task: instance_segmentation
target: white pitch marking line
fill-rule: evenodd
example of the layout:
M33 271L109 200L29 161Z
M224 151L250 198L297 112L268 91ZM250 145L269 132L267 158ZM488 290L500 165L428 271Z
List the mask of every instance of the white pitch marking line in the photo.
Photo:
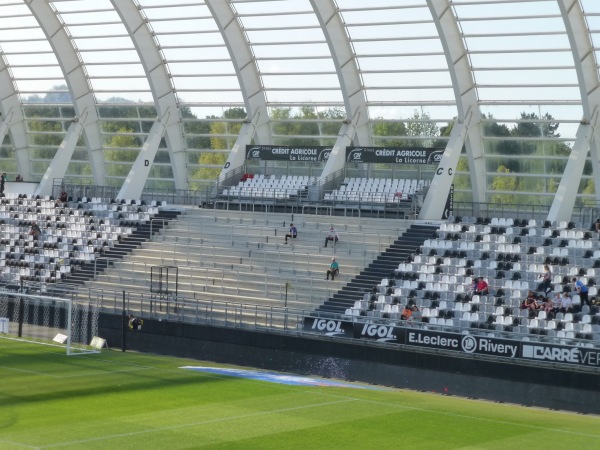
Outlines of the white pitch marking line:
M280 413L305 409L332 405L357 401L353 399L346 399L338 401L322 403L275 410L264 411L255 413L236 416L225 417L217 419L208 420L170 426L128 433L123 433L82 440L58 443L39 447L41 449L63 446L83 444L91 442L95 442L109 439L120 438L169 430L184 428L221 422L249 418L264 415L278 414Z

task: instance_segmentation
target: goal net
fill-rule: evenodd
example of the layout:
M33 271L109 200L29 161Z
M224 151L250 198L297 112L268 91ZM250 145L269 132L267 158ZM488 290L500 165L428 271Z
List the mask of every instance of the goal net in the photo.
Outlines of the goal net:
M67 355L86 353L98 353L98 349L90 345L92 338L98 335L99 300L87 300L56 298L47 296L26 294L5 290L0 290L0 338L16 339L48 345L65 347Z

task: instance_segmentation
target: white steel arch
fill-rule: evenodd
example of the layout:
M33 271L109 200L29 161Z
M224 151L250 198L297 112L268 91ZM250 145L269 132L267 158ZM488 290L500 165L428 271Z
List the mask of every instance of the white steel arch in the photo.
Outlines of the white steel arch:
M54 52L65 78L79 122L78 126L69 128L68 134L51 164L39 185L36 194L51 194L53 178L63 178L65 174L79 136L71 136L72 133L83 133L87 144L94 180L98 184L104 184L105 178L104 168L103 147L98 116L94 96L87 79L83 64L63 24L59 18L56 11L45 0L29 0L27 4L46 36ZM68 141L70 145L65 145Z
M548 216L548 220L569 220L572 214L589 149L591 154L596 192L596 199L600 199L600 167L598 145L600 141L600 133L598 119L600 111L600 84L594 50L580 3L576 0L557 0L563 18L573 54L579 85L583 112L583 116L577 132L577 137L572 149Z
M369 130L369 120L364 87L359 72L359 67L355 56L348 39L340 14L332 0L310 0L326 39L338 77L344 101L347 119L340 132L320 177L325 177L342 168L345 162L345 147L351 144L356 136L359 145L372 145Z
M245 163L246 145L251 144L253 137L260 144L267 145L272 144L272 137L269 126L269 117L265 93L262 81L256 65L254 56L241 26L230 3L224 0L204 0L209 9L221 33L237 75L245 105L248 119L241 128L236 141L230 153L220 176L221 180L225 178L229 172L241 167Z
M147 77L158 115L157 121L162 125L152 129L158 130L166 139L172 166L174 181L176 189L187 189L187 170L184 135L182 122L177 100L168 71L148 24L133 0L110 0L131 37ZM144 164L147 159L151 165L160 143L160 139L151 139L152 145L144 145L135 163L134 167L141 161L143 167L150 167ZM130 192L140 192L147 180L148 171L143 171L145 175L130 173L128 177L132 182L128 187L132 190L125 192L121 189L121 194L128 198L135 198Z
M372 145L368 124L368 112L364 87L360 75L359 66L347 36L341 17L332 0L310 0L323 31L330 50L339 80L348 120L359 114L360 118L356 126L356 135L359 145L365 146Z
M528 202L534 194L542 204L554 201L548 217L563 220L572 215L576 199L592 200L589 192L579 192L589 150L596 190L595 200L600 201L600 154L597 122L600 110L600 85L594 43L599 37L597 16L600 11L595 0L553 0L509 1L511 8L502 10L505 0L478 1L416 0L409 2L338 0L300 0L293 2L230 0L101 0L74 2L26 0L3 2L0 35L5 54L0 64L0 134L9 133L16 153L2 157L28 179L53 156L28 143L44 134L65 137L50 167L65 171L80 133L84 135L95 183L106 184L103 131L126 119L110 109L117 103L154 105L158 118L148 136L145 123L132 138L146 138L127 183L143 189L163 135L167 141L176 188L187 188L188 177L212 183L215 171L188 173L188 165L214 168L214 164L196 158L195 153L223 151L226 146L212 149L212 138L232 138L211 125L224 108L245 106L247 117L227 162L230 171L245 162L245 144L255 141L259 144L316 139L337 140L323 174L339 168L337 157L347 144L370 145L375 141L431 142L447 139L439 131L448 124L454 128L421 216L425 218L438 218L465 145L472 186L458 188L459 195L482 203L494 198ZM36 129L35 117L25 118L31 105L40 102L51 106L49 122L64 124L69 119L51 111L51 107L75 107L76 117L68 131ZM344 106L346 119L340 128L336 119L323 116L315 108L335 108L336 113ZM286 120L269 118L278 107L298 110ZM73 178L88 178L87 166L72 163ZM171 183L170 168L154 166L158 178ZM71 98L51 82L65 79ZM191 111L182 124L183 105ZM303 107L317 112L314 116L304 115ZM329 123L325 135L320 121ZM511 175L499 170L505 163ZM123 195L129 197L133 191L128 186Z
M0 93L0 111L2 114L2 120L11 138L12 144L15 150L19 172L28 180L31 176L31 171L26 128L19 96L14 86L14 80L11 73L10 68L5 61L4 56L0 54ZM0 144L4 137L0 136Z
M473 197L473 202L483 202L485 198L485 169L483 153L483 143L481 127L481 118L482 114L479 107L476 88L466 49L455 17L450 4L449 0L426 0L439 34L446 58L458 109L458 116L455 121L449 141L432 182L423 207L420 213L420 218L431 219L441 219L444 207L454 176L463 145L466 147L469 164Z

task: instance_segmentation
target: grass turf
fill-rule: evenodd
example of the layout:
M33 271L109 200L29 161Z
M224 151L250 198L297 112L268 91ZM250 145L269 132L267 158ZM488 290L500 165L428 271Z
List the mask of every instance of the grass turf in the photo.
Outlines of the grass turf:
M437 449L477 448L486 449L525 448L531 449L598 448L595 440L600 438L599 417L505 405L395 389L376 390L313 386L292 386L179 369L186 365L207 365L183 359L104 350L102 354L67 357L62 349L0 339L0 449L98 449L117 448L172 449L195 448L218 449L400 448Z

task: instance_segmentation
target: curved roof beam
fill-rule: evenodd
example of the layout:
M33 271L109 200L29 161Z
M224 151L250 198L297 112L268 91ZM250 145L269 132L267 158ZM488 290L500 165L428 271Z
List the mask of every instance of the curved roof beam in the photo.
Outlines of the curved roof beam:
M31 170L28 147L27 130L25 125L23 113L18 93L15 89L14 78L4 57L0 52L0 112L5 125L7 125L12 144L15 150L19 173L24 176L24 179L31 179Z
M147 77L153 97L159 120L166 118L168 122L163 124L165 128L165 137L169 151L176 189L187 189L187 170L184 133L179 106L167 68L147 22L133 0L110 0L113 6L119 15L133 42ZM153 141L157 147L161 140Z
M358 118L355 128L358 145L367 146L372 145L368 122L369 124L368 112L364 87L360 74L358 63L348 37L341 17L333 0L309 0L312 6L323 31L333 59L343 96L348 120Z
M78 118L82 120L83 132L87 145L90 158L90 162L95 183L101 185L105 184L105 176L103 152L103 144L95 100L81 59L72 42L68 33L56 12L46 0L27 0L26 3L45 34L53 50L65 78ZM53 161L50 166L58 164L62 166L65 162ZM66 172L67 167L62 167L56 172L60 173ZM77 140L71 140L72 145L76 145Z
M600 199L600 167L598 145L600 141L600 133L598 125L598 114L600 110L600 84L594 50L580 3L576 0L557 0L564 21L567 34L570 42L579 83L583 112L583 117L578 129L575 142L572 149L548 216L548 220L570 220L573 210L585 163L589 150L591 154L597 199Z
M204 0L209 9L220 31L225 43L236 72L244 101L248 120L243 126L219 178L224 179L228 173L244 165L246 154L246 145L251 144L254 137L258 144L267 145L272 144L272 136L270 131L266 97L261 78L251 49L245 34L230 3L225 0Z
M485 171L481 122L482 115L479 107L475 83L466 48L449 0L427 0L427 4L432 14L445 54L457 104L458 116L454 125L452 134L433 180L421 212L421 218L434 219L440 219L443 211L463 145L465 145L468 157L473 197L473 201L477 203L485 201Z

